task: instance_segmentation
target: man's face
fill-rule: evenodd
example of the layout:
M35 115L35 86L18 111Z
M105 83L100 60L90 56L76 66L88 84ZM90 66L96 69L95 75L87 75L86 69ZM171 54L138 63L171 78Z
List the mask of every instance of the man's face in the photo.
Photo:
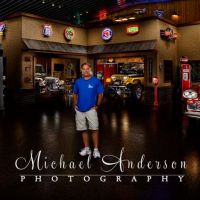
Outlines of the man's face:
M82 73L83 77L89 77L92 75L90 74L91 68L87 65L83 65L82 68Z

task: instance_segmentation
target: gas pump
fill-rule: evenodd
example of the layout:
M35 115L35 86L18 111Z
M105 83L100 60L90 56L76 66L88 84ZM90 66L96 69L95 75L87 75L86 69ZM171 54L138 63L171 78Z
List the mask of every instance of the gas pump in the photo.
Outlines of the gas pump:
M180 71L181 69L181 93L183 96L183 92L186 90L191 88L191 68L190 64L188 64L189 59L187 57L183 56L180 59L181 66Z
M182 96L182 100L184 100L186 104L185 114L189 117L191 118L195 118L200 119L200 94L199 90L195 90L193 86L192 88L191 77L191 66L192 65L188 64L188 58L186 57L182 57L181 60L181 82Z
M182 95L184 91L191 88L191 65L186 63L182 63L181 66L181 83Z

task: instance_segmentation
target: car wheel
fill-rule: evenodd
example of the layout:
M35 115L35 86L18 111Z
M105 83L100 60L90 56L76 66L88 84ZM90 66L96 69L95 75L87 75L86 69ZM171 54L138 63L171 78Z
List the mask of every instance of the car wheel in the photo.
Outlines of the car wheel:
M131 97L132 97L134 101L139 102L141 101L142 97L143 90L141 84L134 84L136 85L132 85L129 87L131 90Z

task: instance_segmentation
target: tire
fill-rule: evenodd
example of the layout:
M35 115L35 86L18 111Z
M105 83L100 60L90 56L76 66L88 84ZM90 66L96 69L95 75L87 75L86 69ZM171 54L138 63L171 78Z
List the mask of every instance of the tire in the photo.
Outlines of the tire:
M137 84L133 85L130 85L129 87L131 91L131 97L134 101L139 102L142 100L142 95L143 91L142 86L141 84Z

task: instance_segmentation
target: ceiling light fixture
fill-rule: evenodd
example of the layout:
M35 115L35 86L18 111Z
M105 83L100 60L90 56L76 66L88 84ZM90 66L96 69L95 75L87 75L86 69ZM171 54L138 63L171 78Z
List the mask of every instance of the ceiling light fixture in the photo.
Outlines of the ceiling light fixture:
M117 18L116 17L115 22L121 22L122 20L123 19Z
M171 19L174 21L178 21L179 19L179 17L178 13L174 10L171 16Z
M42 0L42 4L45 4L45 0Z
M57 7L60 9L63 7L60 5Z
M56 6L54 5L56 4L52 3L52 7Z
M123 19L122 17L122 21L127 21L128 20L125 16Z
M131 20L134 20L136 18L132 16L127 19Z
M174 10L172 14L172 17L178 17L178 15L176 11Z

